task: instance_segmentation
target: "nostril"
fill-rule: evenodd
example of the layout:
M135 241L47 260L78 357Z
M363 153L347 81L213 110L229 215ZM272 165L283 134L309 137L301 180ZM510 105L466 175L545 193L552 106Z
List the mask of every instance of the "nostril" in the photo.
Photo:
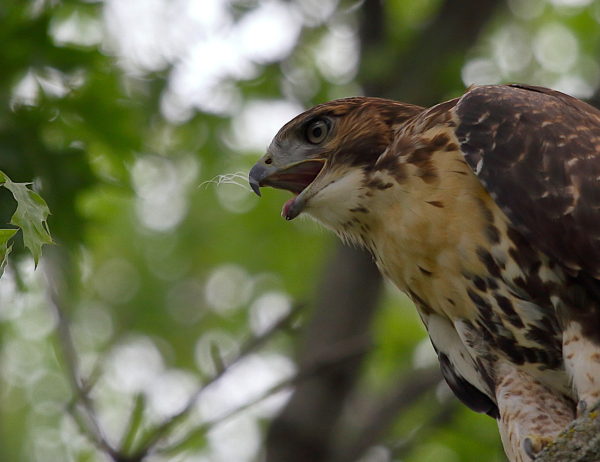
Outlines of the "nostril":
M265 164L271 164L272 162L272 158L268 157L270 158L265 159Z

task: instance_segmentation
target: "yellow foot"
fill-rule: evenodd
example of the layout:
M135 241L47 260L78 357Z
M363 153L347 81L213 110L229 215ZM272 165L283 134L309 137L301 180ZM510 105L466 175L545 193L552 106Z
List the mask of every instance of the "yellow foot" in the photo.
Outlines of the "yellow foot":
M591 406L589 411L592 412L598 412L596 411L600 410L600 400L598 400Z
M526 454L533 460L534 460L538 453L548 445L553 442L553 439L549 437L545 437L537 436L530 435L523 440L523 448Z
M589 414L593 412L596 412L600 410L600 400L595 400L592 405L583 399L578 402L577 409L577 418L579 418Z

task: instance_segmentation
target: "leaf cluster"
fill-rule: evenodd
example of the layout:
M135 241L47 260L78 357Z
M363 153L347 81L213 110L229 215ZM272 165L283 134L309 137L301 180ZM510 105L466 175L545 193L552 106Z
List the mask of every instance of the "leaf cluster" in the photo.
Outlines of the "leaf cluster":
M10 241L19 230L21 230L25 247L30 251L37 266L42 250L42 245L53 243L47 224L47 219L50 213L48 206L42 197L30 188L28 183L15 183L4 173L0 170L0 185L11 192L17 204L16 210L12 216L10 223L17 228L11 229L0 229L0 277L7 263L7 258L12 248Z

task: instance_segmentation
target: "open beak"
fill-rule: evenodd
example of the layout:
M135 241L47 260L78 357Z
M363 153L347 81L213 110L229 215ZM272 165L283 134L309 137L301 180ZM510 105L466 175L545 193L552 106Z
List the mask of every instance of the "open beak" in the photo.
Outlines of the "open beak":
M268 156L265 156L254 165L249 174L249 183L255 193L260 196L260 187L268 186L289 191L293 193L295 197L286 202L283 207L282 214L286 219L290 220L294 218L301 212L305 202L302 193L314 180L323 168L325 160L318 158L308 159L286 165L282 167L277 166L270 162Z

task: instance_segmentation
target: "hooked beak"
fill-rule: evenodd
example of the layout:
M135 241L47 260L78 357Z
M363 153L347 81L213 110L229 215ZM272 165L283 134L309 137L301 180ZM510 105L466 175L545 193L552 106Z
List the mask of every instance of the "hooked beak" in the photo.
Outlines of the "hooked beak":
M261 168L256 164L251 170L249 174L249 182L252 189L257 196L261 197L260 184L260 180L266 176L267 176L265 169Z
M270 156L267 154L253 166L249 174L249 183L254 192L261 197L260 188L264 186L268 186L289 191L296 196L285 203L281 214L288 220L295 218L304 208L305 200L302 194L306 189L314 180L321 171L325 163L324 159L317 158L301 160L281 167L274 165Z

